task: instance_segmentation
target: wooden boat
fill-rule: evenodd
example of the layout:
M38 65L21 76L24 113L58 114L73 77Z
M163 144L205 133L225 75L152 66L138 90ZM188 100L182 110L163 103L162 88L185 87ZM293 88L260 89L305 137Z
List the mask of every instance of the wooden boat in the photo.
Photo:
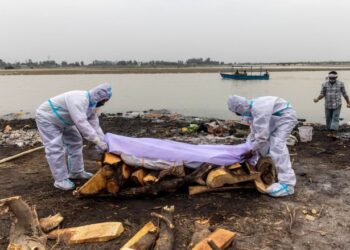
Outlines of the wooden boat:
M225 73L220 73L221 77L224 79L244 80L269 80L269 74L255 75L239 74L233 73L235 74Z

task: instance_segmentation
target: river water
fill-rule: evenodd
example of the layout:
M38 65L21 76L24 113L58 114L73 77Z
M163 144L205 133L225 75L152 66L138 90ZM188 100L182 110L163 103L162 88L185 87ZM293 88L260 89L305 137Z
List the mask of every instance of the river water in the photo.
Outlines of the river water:
M227 119L238 119L227 110L226 102L228 95L237 94L250 98L259 96L270 95L279 96L289 101L296 110L299 118L304 118L311 122L324 122L324 106L322 101L316 104L311 100L319 94L322 83L328 71L304 71L302 72L272 72L270 81L248 81L224 80L216 73L170 74L129 74L67 75L32 75L0 76L0 116L21 111L33 113L40 104L51 97L66 91L80 89L86 90L102 82L110 82L113 87L113 96L110 102L103 108L103 112L113 113L131 111L141 111L151 109L168 109L172 111L187 115L211 117ZM343 81L350 95L350 71L338 71L339 79ZM350 109L346 108L344 100L341 116L347 123L350 119Z

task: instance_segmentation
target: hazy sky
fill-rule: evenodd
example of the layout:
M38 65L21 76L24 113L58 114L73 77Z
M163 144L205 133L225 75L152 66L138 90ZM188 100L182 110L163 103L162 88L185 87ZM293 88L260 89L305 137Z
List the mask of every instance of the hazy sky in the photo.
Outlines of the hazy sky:
M90 62L95 59L118 60L132 59L144 61L153 60L183 60L193 57L209 57L213 59L228 62L261 62L339 60L350 60L350 0L344 0L0 0L0 21L1 25L0 46L0 58L6 61L43 60L47 59Z

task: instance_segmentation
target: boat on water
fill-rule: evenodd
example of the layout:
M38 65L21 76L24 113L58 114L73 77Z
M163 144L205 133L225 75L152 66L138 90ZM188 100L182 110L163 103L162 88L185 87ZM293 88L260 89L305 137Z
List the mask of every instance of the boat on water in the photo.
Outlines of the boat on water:
M241 69L241 72L237 69L235 73L225 73L220 72L221 77L224 79L244 80L269 80L270 76L267 70L263 73L262 74L262 70L260 67L260 74L253 74L253 67L251 67L251 70L249 74L245 71L247 70L242 71ZM233 72L233 68L232 71Z
M269 80L269 74L257 75L252 75L234 74L224 73L220 73L221 77L224 79L244 80Z

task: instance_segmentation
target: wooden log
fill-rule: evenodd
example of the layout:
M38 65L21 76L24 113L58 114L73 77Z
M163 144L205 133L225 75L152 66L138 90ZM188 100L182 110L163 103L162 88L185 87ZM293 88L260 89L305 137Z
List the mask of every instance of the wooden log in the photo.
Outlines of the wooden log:
M117 194L120 189L120 187L116 179L114 178L107 180L106 187L107 191L112 194Z
M154 244L158 236L158 233L159 229L150 221L141 228L128 242L121 247L121 250L131 250L129 249L136 250L144 250L151 249L151 248Z
M121 222L106 222L104 223L100 223L82 226L55 230L49 233L48 236L50 239L54 239L59 238L64 240L68 244L72 244L92 242L102 242L117 238L119 236L123 233L124 229Z
M168 169L161 170L159 173L157 181L161 180L162 179L167 176L180 177L184 177L185 175L185 171L184 166L175 166Z
M236 233L223 229L218 228L220 229L217 229L211 234L207 237L206 237L192 248L192 250L212 250L212 248L208 243L208 241L212 241L214 243L215 247L217 247L222 250L227 248L231 244L233 240L236 235Z
M152 171L148 173L143 179L143 181L145 185L149 185L155 183L157 180L158 172L154 171Z
M270 173L266 172L272 169L270 169L260 168L261 172L259 170L260 175L254 180L254 184L257 190L262 193L266 193L267 186L263 181L261 177L262 173L264 172L265 175L269 175ZM245 162L244 165L248 172L251 174L257 173L254 167L252 166L247 162ZM263 161L260 163L264 164L267 162ZM259 168L259 166L261 165L257 164L257 168ZM267 166L266 164L265 166Z
M241 164L238 162L236 163L235 163L229 166L228 167L229 170L233 170L241 168Z
M48 232L59 226L59 225L63 220L64 219L60 213L55 214L57 215L51 216L51 215L45 218L43 218L39 219L40 226L43 231L47 233Z
M254 180L260 176L260 173L256 172L249 175L232 175L225 167L221 167L211 171L208 175L206 182L208 187L212 188L216 188L221 187L228 184L232 185L233 184L249 181Z
M261 172L261 180L268 186L277 181L277 177L276 168L271 158L269 157L261 157L258 162L257 165L257 171L260 172Z
M254 185L237 185L214 188L211 188L207 186L203 186L199 185L201 186L190 186L189 189L189 195L193 195L198 194L212 192L220 192L233 190L240 189L254 189Z
M156 216L156 217L161 219L159 236L156 242L155 248L153 249L158 250L172 250L174 247L174 228L173 220L174 206L166 206L164 207L163 207L161 212L161 216ZM153 214L154 215L156 213L151 213L151 215Z
M206 220L199 220L195 221L195 230L192 236L191 241L188 248L192 248L204 238L208 237L211 233L211 232L209 229L210 224L208 219L204 219Z
M121 158L117 155L109 153L105 153L104 155L103 164L115 165L119 163L121 163Z
M10 242L7 249L12 250L30 250L34 249L39 250L45 250L47 238L41 229L35 207L30 207L20 196L16 196L5 199L0 200L0 206L7 206L11 212L15 215L16 221L12 224L10 232Z
M185 182L183 178L177 178L175 179L165 180L158 182L155 183L151 185L147 185L142 187L136 187L121 189L118 194L119 197L133 197L135 196L147 194L152 195L156 195L162 191L167 192L173 192L183 185Z
M177 178L166 180L162 180L151 185L149 185L141 187L135 187L123 189L118 193L118 196L123 197L132 197L145 194L156 195L160 192L164 191L167 192L173 192L175 191L186 183L190 183L195 181L196 179L200 178L204 175L211 169L212 169L212 165L204 164L199 168L194 171L190 174L185 176L182 178Z
M83 186L76 189L73 193L73 195L78 196L85 196L97 194L106 188L107 181L104 175L103 174L103 170L101 169L99 169L96 174L87 181Z
M146 175L147 173L145 169L141 168L135 171L131 174L131 179L134 183L139 185L144 186L145 184L143 180L143 179Z
M129 179L130 175L131 177L132 168L126 164L124 162L122 165L122 176L124 180Z

